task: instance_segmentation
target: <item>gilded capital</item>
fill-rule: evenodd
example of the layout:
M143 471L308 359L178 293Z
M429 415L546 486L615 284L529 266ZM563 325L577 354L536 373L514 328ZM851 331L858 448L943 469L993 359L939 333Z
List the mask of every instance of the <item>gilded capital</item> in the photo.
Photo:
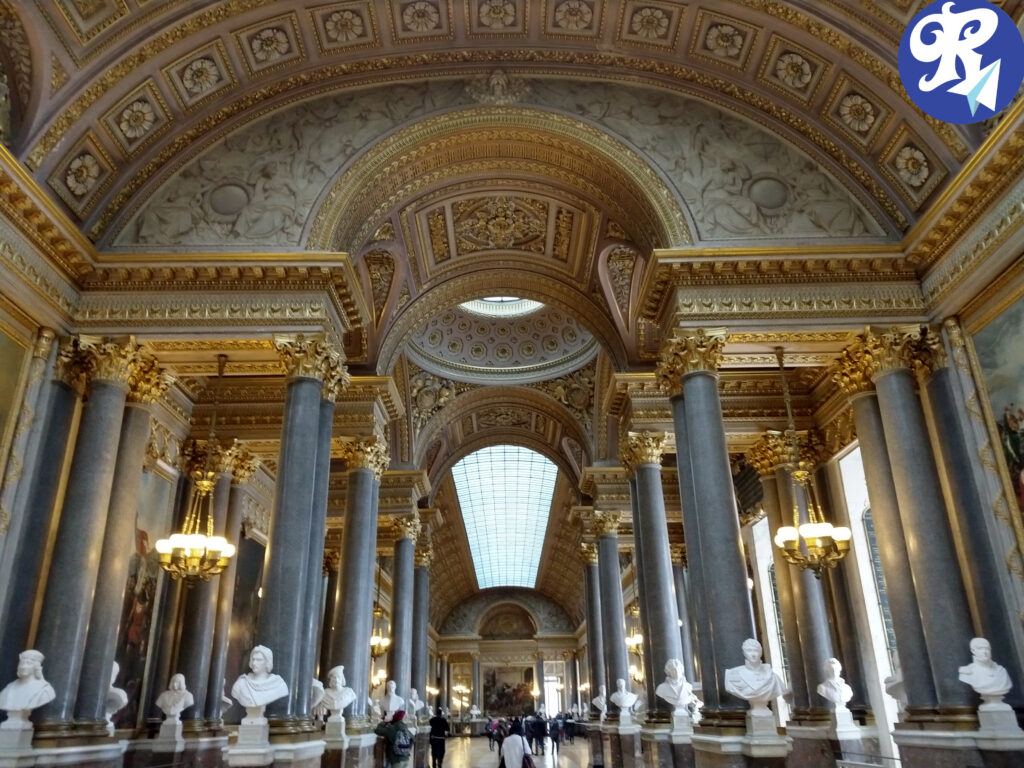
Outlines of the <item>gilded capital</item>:
M127 399L132 402L148 404L154 403L160 400L166 392L172 380L170 374L160 367L154 358L147 356L140 356L130 373L128 381L129 387Z
M84 352L89 362L90 380L99 380L110 381L127 385L140 359L140 350L133 336L114 340L104 340L98 337L80 335L78 339L79 348Z
M56 334L53 329L46 327L42 327L38 329L32 352L33 357L43 359L48 358L54 342L56 339Z
M670 555L671 561L675 564L679 564L684 568L688 566L686 543L682 543L680 544L674 544L670 545Z
M927 326L923 329L921 338L914 351L913 360L914 369L919 381L923 381L935 372L949 365L948 356L939 329L932 326Z
M230 449L228 469L232 476L232 482L236 485L242 485L251 479L259 467L260 463L259 457L251 453L244 443L236 439Z
M68 385L80 396L84 393L89 377L90 368L89 359L80 346L77 338L73 337L64 341L59 348L55 366L54 378Z
M428 540L426 544L418 544L414 552L414 563L415 567L423 567L430 568L434 557L434 551L432 545Z
M872 380L883 374L896 370L914 368L914 354L918 347L922 338L922 328L918 325L905 325L885 328L868 327L863 335L864 345Z
M850 397L864 392L873 390L874 386L871 377L870 357L867 353L863 343L858 341L844 349L831 370L832 379L844 394Z
M791 439L782 433L775 431L767 431L746 453L748 461L761 477L773 477L777 467L795 464Z
M323 556L323 560L322 571L325 576L331 573L338 573L340 569L341 554L339 550L335 549L325 549Z
M387 444L382 438L374 438L353 441L343 444L341 448L342 458L346 461L347 469L351 470L360 469L369 469L373 470L375 478L379 479L390 463L390 456Z
M591 514L592 527L595 534L599 536L608 535L616 535L621 522L621 512L618 510L596 510Z
M660 465L664 448L666 437L665 433L659 433L645 431L641 432L629 432L625 449L629 462L634 467L643 464L653 464ZM625 457L622 464L626 465Z
M393 523L397 539L408 538L415 544L420 533L421 529L421 522L418 515L413 514L394 518Z
M323 382L322 399L328 400L332 402L336 402L337 398L349 385L351 381L351 377L346 367L339 357L337 360L331 359L325 367L325 373Z
M589 542L584 542L580 544L578 555L584 564L596 564L598 561L598 552L596 544Z
M669 339L662 348L660 360L656 370L656 374L663 387L671 394L676 394L682 391L682 380L687 374L703 371L716 372L723 361L723 350L727 335L725 329L701 329L694 331L676 331L675 336Z
M289 378L298 377L312 378L324 381L338 369L343 369L340 352L331 344L323 334L309 336L302 334L275 335L274 344L286 369L286 374Z

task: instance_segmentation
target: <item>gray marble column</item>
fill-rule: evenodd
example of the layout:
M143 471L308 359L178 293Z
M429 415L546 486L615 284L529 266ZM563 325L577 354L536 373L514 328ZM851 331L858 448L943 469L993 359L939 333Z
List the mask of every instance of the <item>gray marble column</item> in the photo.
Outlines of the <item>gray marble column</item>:
M804 668L803 654L798 631L798 614L792 581L796 569L783 558L782 550L772 542L772 553L782 625L781 629L785 643L793 712L796 719L803 719L810 708L810 690ZM778 467L789 460L788 452L783 437L778 433L767 433L747 453L748 458L760 476L763 492L762 504L771 535L774 536L780 527L793 525L792 511L781 504L779 491L778 474L785 476L785 471Z
M299 669L303 639L301 627L305 617L308 567L296 567L296 562L308 563L312 525L311 517L316 484L322 386L331 361L337 361L337 356L322 337L276 337L275 342L288 376L274 504L263 571L262 595L255 639L274 653L274 672L282 677L289 687L289 695L268 704L265 713L273 733L293 733L304 729L300 712L308 711L309 687L302 689Z
M258 468L259 459L248 452L244 445L236 441L230 456L231 483L228 496L226 519L222 534L236 549L236 556L229 559L228 564L217 580L217 597L209 672L206 687L205 716L207 730L221 730L223 705L222 696L229 687L225 678L237 565L237 554L240 548L242 535L244 491L241 486L249 481Z
M450 708L449 692L450 688L450 668L447 654L440 654L440 688L438 700L438 706L441 706Z
M317 643L323 623L322 618L324 601L323 588L323 565L331 459L331 442L338 383L335 377L325 382L320 403L313 495L309 520L310 530L306 568L305 585L302 597L304 603L299 635L299 654L296 683L298 690L308 692L296 698L295 716L303 722L303 726L312 729L310 707L310 694L319 648Z
M420 531L420 521L416 513L393 520L396 533L394 552L392 582L392 641L388 651L388 680L395 680L397 695L408 699L411 684L411 670L413 639L414 563L416 540Z
M109 505L129 379L138 354L136 345L131 341L119 343L79 337L78 350L88 357L88 368L92 374L87 404L83 409L66 489L63 508L53 549L35 647L46 656L46 676L57 694L53 701L32 713L37 735L60 736L70 733L74 703L79 689L87 631L98 573L106 520ZM110 670L104 676L109 684Z
M183 710L180 716L186 734L197 737L206 733L208 719L214 719L206 710L208 685L211 679L210 671L215 650L215 638L220 581L224 577L223 573L210 581L201 581L185 589L176 670L185 676L186 684L195 699L193 705ZM210 503L213 517L215 534L223 535L226 527L232 479L231 466L224 452L216 445L209 469L215 480ZM193 457L193 478L201 478L205 470L205 451L210 449L208 441ZM218 697L224 689L219 687L216 691ZM193 494L198 493L193 482Z
M650 608L647 603L648 593L644 586L645 572L643 565L643 543L638 533L640 526L640 503L634 466L629 456L620 456L620 461L627 470L630 499L634 545L632 560L632 566L634 577L635 606L639 617L639 627L645 643L651 635L649 624ZM640 671L643 676L644 693L648 700L653 700L656 682L653 674L650 653L644 653L645 647L643 643L635 651L641 652L638 661L641 667ZM632 622L632 610L628 621ZM627 634L630 626L627 622Z
M413 637L411 667L411 687L416 689L421 699L427 701L429 697L426 690L428 684L432 685L434 680L428 680L429 661L428 656L428 643L430 592L430 569L433 553L427 534L423 532L418 539L418 544L414 554L414 598L412 624L412 633Z
M475 705L482 710L482 704L483 700L482 693L482 674L480 656L477 652L472 655L472 687L471 706Z
M154 360L141 361L132 377L121 427L110 499L82 667L81 680L74 712L77 730L101 736L106 734L105 700L109 689L126 586L135 545L138 500L146 445L150 435L150 404L160 398L166 390L167 382Z
M323 682L331 668L331 658L335 628L334 624L335 612L334 600L337 595L341 561L340 549L327 549L324 554L323 565L323 570L326 576L324 614L322 618L322 628L319 663L319 676Z
M604 640L597 545L593 543L582 543L580 551L580 556L583 563L586 614L587 618L587 634L590 689L584 701L586 710L590 711L592 717L597 717L597 711L590 702L598 693L601 686L607 686L605 673L604 654Z
M697 514L696 519L705 583L708 588L705 606L710 647L706 650L703 636L698 649L702 656L702 680L705 704L701 726L742 726L748 703L725 693L724 670L744 663L741 645L745 639L755 636L745 560L743 554L718 389L718 370L726 333L679 332L662 353L661 375L668 380L670 392L683 391L685 418L685 433ZM694 543L687 528L687 538L692 559L694 552ZM705 653L713 669L704 667ZM684 529L688 519L684 510Z
M1024 681L1024 670L1020 666L1018 654L1009 651L1014 645L1010 614L1004 609L1002 600L993 599L993 591L1000 582L999 568L1003 567L993 551L985 524L987 514L972 469L974 462L957 411L966 411L968 405L958 398L941 340L933 337L933 343L937 345L932 361L933 372L925 382L930 420L937 438L934 443L938 450L940 467L946 479L951 500L955 530L968 556L964 563L972 604L977 612L978 634L990 641L993 649L1006 649L998 651L999 661L1009 671L1012 681ZM1003 700L1019 711L1024 709L1024 688L1016 683Z
M566 671L565 680L565 695L564 710L569 711L572 704L578 702L579 698L578 688L579 682L577 664L577 653L575 651L563 653L563 657Z
M634 538L640 541L643 551L643 577L641 585L646 593L643 602L649 614L646 624L644 643L645 662L649 658L647 670L647 687L648 693L647 722L670 722L673 705L654 695L654 689L662 677L654 678L670 659L681 659L682 651L671 558L668 540L667 523L661 477L661 458L665 435L645 432L629 434L630 462L635 472L638 503L638 529L634 531Z
M77 368L60 365L54 373L57 378L46 378L54 337L50 329L42 329L35 348L29 374L30 388L38 376L42 378L38 401L41 405L34 415L26 455L35 455L34 461L26 460L10 514L23 520L21 526L10 534L18 538L9 549L13 553L11 567L6 571L8 580L0 594L0 660L11 660L28 647L32 617L40 584L46 548L34 543L46 540L57 516L56 499L81 390L77 386Z
M338 581L338 592L334 601L336 608L331 666L344 665L349 686L355 690L356 698L343 714L353 727L366 727L366 702L368 693L370 669L369 643L372 632L373 590L377 532L377 510L380 476L388 464L387 446L379 441L364 441L345 444L345 456L348 468L348 483L342 545L341 570Z
M907 550L878 401L870 381L866 358L859 347L845 349L834 374L834 380L850 398L876 535L876 539L901 667L900 671L907 697L907 720L927 722L934 718L937 706L937 700L910 563Z
M690 600L687 567L687 557L685 544L670 545L677 608L680 624L679 628L682 657L686 679L692 683L696 679L695 658L692 636L693 617L689 607Z
M603 649L608 693L607 703L609 719L618 719L619 708L609 699L618 678L628 680L628 657L625 641L624 612L618 551L618 528L621 516L620 511L594 511L593 516L593 528L598 537L598 563L604 643Z
M899 508L937 695L940 721L957 722L962 716L974 714L977 698L972 689L958 680L958 669L963 663L964 649L975 634L968 608L966 592L921 403L916 393L911 368L915 335L896 330L891 333L867 335L874 354L872 376L876 389ZM934 578L937 572L942 572L942 578Z

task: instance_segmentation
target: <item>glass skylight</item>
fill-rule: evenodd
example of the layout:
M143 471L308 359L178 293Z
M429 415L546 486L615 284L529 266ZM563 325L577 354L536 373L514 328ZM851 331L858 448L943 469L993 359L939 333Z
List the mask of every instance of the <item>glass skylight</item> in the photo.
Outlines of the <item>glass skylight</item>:
M541 302L514 296L492 296L461 303L460 308L473 313L490 317L513 317L527 314L543 306Z
M463 458L451 469L466 529L479 587L483 589L499 586L534 587L557 474L557 466L539 453L515 445L499 445L482 449Z

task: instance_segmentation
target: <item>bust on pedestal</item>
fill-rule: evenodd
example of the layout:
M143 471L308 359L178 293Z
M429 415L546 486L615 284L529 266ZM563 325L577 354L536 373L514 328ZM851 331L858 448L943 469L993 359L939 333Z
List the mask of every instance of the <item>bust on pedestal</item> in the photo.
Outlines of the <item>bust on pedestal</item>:
M860 737L859 729L853 720L852 714L846 704L853 696L852 689L841 675L842 666L838 659L833 657L826 660L824 667L825 679L818 685L816 690L819 695L833 704L832 723L838 739L856 739Z
M115 727L113 723L113 715L118 711L127 705L128 701L127 693L123 689L117 688L114 684L119 673L119 666L117 662L113 662L110 683L105 699L105 706L106 726L108 735L114 736L115 732Z
M184 741L182 737L182 724L180 720L180 715L183 710L190 707L194 704L194 695L187 690L184 674L178 673L171 677L168 688L157 697L155 704L166 716L161 726L158 738L154 743L154 752L173 751L180 751L184 749Z
M594 697L591 702L594 707L599 713L599 721L603 722L606 718L607 710L606 689L605 685L599 685L599 696Z
M981 697L983 701L978 708L980 731L991 738L1024 739L1024 733L1018 725L1014 710L1002 700L1012 687L1012 682L1006 669L992 659L991 645L986 638L976 637L970 641L969 646L972 656L972 662L959 668L959 680L971 686Z
M404 711L404 707L405 699L396 693L397 684L393 679L386 682L386 692L381 698L379 703L383 721L389 722L393 719L394 713L400 710Z
M288 695L288 686L281 676L272 673L273 663L273 652L265 646L256 645L250 653L249 665L251 671L240 676L233 685L231 692L232 697L246 709L246 717L242 718L238 733L237 747L231 749L245 748L269 749L269 727L266 719L263 715L266 705ZM232 756L229 751L229 764Z
M655 695L673 705L673 730L680 731L692 730L692 725L700 721L700 709L704 703L694 694L692 685L685 678L684 666L681 660L672 658L667 661L664 670L666 677L656 688Z
M406 703L406 712L411 715L414 721L417 717L420 710L424 708L425 702L419 698L417 688L411 688L409 697Z
M7 711L7 719L0 723L0 749L27 749L31 747L33 728L29 715L31 711L48 703L56 697L56 693L50 684L44 679L42 670L43 654L38 651L29 649L19 654L15 680L7 684L0 692L0 710Z
M610 700L620 708L620 725L630 725L632 721L632 716L633 708L637 701L637 695L627 689L625 679L619 678L616 682L616 691L610 696Z
M749 638L743 642L742 647L745 663L741 666L725 669L724 678L726 691L749 702L750 708L747 717L748 733L776 734L774 717L767 705L783 693L782 681L769 665L761 661L762 645L755 639Z
M332 668L328 674L328 681L321 704L329 713L326 726L325 737L328 742L341 742L343 748L347 746L348 740L345 727L345 719L341 713L356 697L354 690L347 686L344 671L344 666L339 665Z

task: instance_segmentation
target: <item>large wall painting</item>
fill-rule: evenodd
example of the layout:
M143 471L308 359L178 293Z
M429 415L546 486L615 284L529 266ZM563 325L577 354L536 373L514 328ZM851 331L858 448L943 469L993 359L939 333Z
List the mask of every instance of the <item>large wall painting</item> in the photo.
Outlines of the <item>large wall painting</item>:
M8 333L0 326L0 469L6 464L7 456L14 429L14 425L21 402L20 394L22 372L27 356L27 343ZM6 530L9 520L6 510L0 509L0 534Z

